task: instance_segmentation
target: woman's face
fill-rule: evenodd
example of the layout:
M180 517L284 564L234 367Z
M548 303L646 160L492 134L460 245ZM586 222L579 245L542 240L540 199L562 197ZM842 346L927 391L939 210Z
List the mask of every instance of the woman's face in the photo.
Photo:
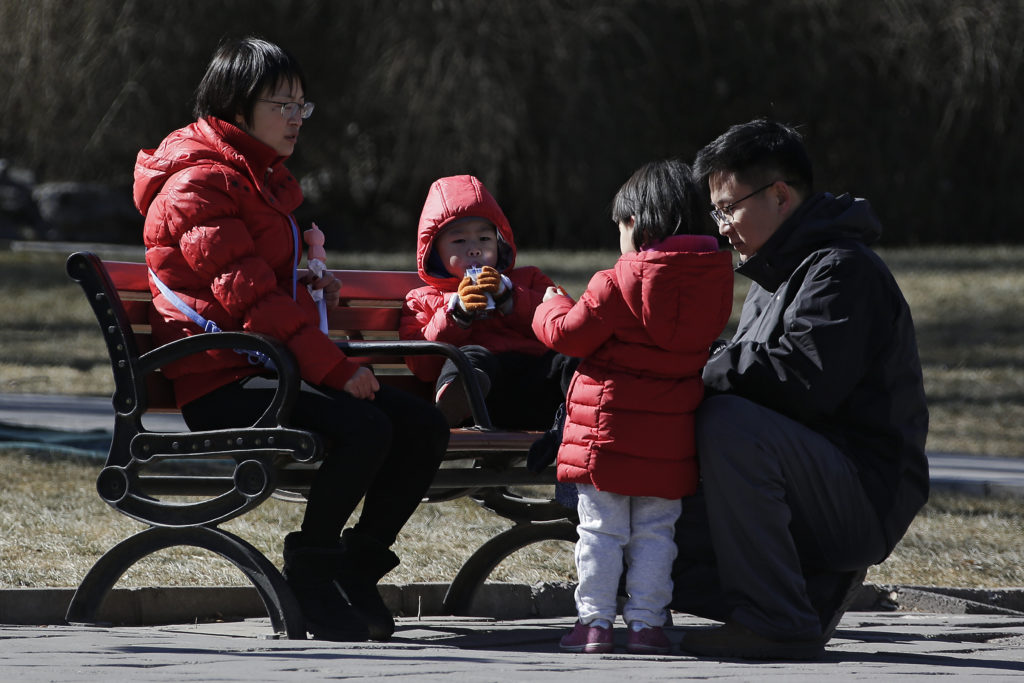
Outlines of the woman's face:
M282 105L292 102L304 104L304 94L298 81L282 81L273 89L264 90L257 100L253 109L251 124L247 126L244 118L240 113L236 118L236 124L251 135L271 147L281 156L292 156L303 121L299 112L286 119L282 112Z

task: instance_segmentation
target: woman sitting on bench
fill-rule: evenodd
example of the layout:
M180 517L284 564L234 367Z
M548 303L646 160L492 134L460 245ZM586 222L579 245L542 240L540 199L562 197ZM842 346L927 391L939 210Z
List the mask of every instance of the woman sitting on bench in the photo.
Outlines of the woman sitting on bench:
M160 344L213 329L262 333L282 341L296 357L304 383L292 415L292 426L322 434L328 447L310 490L301 529L285 536L284 571L314 637L332 640L387 640L395 624L375 585L400 560L389 548L425 494L446 451L449 429L442 415L428 402L380 384L370 370L349 360L319 328L319 312L309 290L321 290L329 305L338 303L340 283L329 274L300 277L296 272L301 258L299 229L291 213L303 201L299 184L282 163L293 153L303 123L313 112L313 104L305 100L306 82L297 61L280 47L256 38L225 42L215 54L196 92L195 122L168 135L156 149L139 151L135 171L134 200L145 217L144 240L154 306L153 339ZM166 367L177 402L190 429L201 430L248 426L265 410L274 391L263 377L273 373L256 360L227 349L201 353ZM341 532L361 499L364 505L357 524Z

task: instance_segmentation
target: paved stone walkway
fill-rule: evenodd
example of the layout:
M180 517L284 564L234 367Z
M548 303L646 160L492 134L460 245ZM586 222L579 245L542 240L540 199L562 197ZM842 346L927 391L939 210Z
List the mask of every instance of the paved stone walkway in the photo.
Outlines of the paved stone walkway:
M375 680L391 678L418 681L550 681L585 680L592 683L691 679L736 681L741 680L815 681L962 680L996 681L1024 676L1024 618L913 613L855 613L846 615L823 660L816 662L757 662L698 659L677 652L666 656L632 656L622 650L623 629L617 631L618 651L607 655L562 654L557 651L557 640L572 623L572 618L499 621L477 618L400 619L395 639L388 643L339 644L320 641L294 641L266 639L267 624L260 620L222 624L138 628L42 627L0 627L0 679L7 681L246 681ZM708 627L712 622L678 616L669 637L677 643L688 629Z

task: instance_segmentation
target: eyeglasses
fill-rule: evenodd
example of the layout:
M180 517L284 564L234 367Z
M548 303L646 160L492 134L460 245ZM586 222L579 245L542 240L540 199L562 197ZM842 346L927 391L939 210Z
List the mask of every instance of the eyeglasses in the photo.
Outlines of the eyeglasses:
M286 119L291 119L299 115L304 120L310 117L315 107L314 103L310 102L301 103L297 102L281 102L265 99L261 99L258 101L279 105L281 115Z
M715 221L719 227L732 224L733 220L733 210L738 204L771 187L776 184L780 180L775 180L755 190L741 198L722 208L716 207L710 211L710 215Z

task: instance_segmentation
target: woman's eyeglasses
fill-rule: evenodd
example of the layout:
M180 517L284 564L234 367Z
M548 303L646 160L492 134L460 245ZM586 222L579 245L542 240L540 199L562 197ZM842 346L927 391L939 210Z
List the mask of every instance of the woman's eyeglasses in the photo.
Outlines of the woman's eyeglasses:
M265 99L261 99L258 101L279 105L281 115L286 119L291 119L297 116L304 120L310 117L315 107L314 103L310 102L301 103L299 102L281 102Z

